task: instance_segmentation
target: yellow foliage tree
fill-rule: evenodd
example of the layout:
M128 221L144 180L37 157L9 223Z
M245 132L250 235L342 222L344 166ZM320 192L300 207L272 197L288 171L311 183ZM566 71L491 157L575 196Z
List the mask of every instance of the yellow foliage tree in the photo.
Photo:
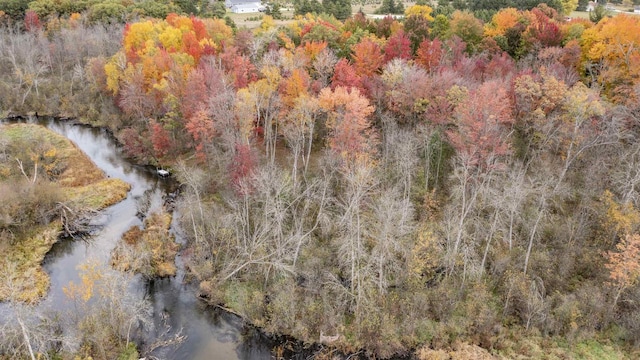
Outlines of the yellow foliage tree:
M605 215L601 221L601 225L605 233L605 241L609 242L609 239L614 239L619 236L620 237L633 233L637 229L640 224L640 212L629 202L622 204L618 203L614 198L614 195L606 189L600 198L601 207L605 214Z
M619 102L634 101L634 92L624 91L634 85L640 83L640 17L621 14L614 17L604 19L595 26L582 32L581 43L583 56L589 68L593 69L592 74L603 84L605 89L614 100Z
M415 5L408 7L405 11L405 15L406 17L415 16L419 16L423 17L427 20L429 21L433 21L434 19L432 15L433 10L430 6L426 5Z
M485 36L490 37L500 36L504 35L507 30L515 26L521 18L521 15L517 9L513 8L507 8L501 10L493 16L490 22L486 24L484 28L484 32Z

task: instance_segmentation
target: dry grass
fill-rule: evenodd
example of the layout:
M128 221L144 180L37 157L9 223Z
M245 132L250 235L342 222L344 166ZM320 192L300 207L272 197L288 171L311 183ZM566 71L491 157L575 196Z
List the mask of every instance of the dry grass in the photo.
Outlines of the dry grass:
M58 222L53 222L47 225L35 228L30 236L3 250L4 255L0 263L0 301L10 300L31 303L35 302L45 295L49 287L49 277L41 266L46 254L57 240L62 225Z
M457 343L454 350L447 351L442 349L435 350L425 346L418 349L415 354L418 359L423 360L491 360L498 359L498 357L491 355L487 350L480 347L479 346L466 343Z
M148 278L155 277L159 277L174 276L176 272L175 259L179 247L175 240L173 235L169 232L171 221L171 214L164 212L159 213L154 213L146 219L144 229L134 226L125 233L112 254L111 262L113 267L121 271L131 271L142 274Z
M228 11L226 15L233 20L237 27L240 28L254 29L259 27L262 21L261 18L266 14L262 13L233 13ZM276 26L283 26L288 24L293 20L294 14L292 10L285 11L281 11L283 18L282 20L275 20L274 22ZM260 18L261 19L256 20L256 18Z
M96 209L101 209L115 204L125 199L130 188L131 185L119 179L107 178L85 186L68 188L66 190L69 199L79 206L84 206Z
M75 208L103 209L124 199L131 186L120 179L110 179L81 151L69 140L41 126L32 124L13 124L1 127L2 136L11 144L18 144L22 146L35 146L46 144L55 149L49 160L56 171L50 175L51 180L61 186L64 202ZM49 278L41 266L44 257L58 239L62 225L58 220L45 225L34 227L31 232L16 240L11 244L0 244L5 255L0 262L0 301L11 299L27 302L35 302L45 295L49 286ZM5 178L18 170L8 163L4 163L9 170Z
M589 13L585 11L572 11L570 15L571 18L576 18L589 19Z

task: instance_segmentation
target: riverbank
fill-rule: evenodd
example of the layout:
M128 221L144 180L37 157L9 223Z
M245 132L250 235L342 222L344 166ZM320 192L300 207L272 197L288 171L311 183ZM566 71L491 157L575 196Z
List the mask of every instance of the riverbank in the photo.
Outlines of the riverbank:
M3 148L3 160L0 165L0 184L14 192L4 194L2 198L12 204L12 209L6 211L2 229L8 234L0 246L6 255L0 262L0 267L6 270L1 273L0 301L15 300L32 303L45 296L49 288L50 280L42 266L45 256L62 235L73 236L79 235L74 227L80 226L88 220L88 215L117 203L125 198L130 188L129 184L121 180L108 178L92 161L69 140L40 125L30 124L1 125L1 137ZM39 191L50 197L43 200ZM51 200L46 205L40 204L45 200ZM33 196L33 202L24 200Z

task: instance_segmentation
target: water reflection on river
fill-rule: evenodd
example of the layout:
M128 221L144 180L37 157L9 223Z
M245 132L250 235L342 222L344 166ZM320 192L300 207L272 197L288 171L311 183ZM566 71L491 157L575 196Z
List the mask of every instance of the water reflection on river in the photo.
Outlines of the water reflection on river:
M64 241L57 243L45 259L44 267L51 278L51 290L41 306L58 311L71 310L72 303L67 300L61 289L71 281L80 282L77 266L92 258L106 263L120 236L133 225L141 225L146 215L162 206L163 195L174 190L175 185L172 181L158 177L153 169L134 165L123 157L116 144L106 131L50 119L30 119L31 122L37 122L70 139L96 163L109 177L122 179L131 185L131 190L126 199L104 211L93 223L99 226L95 234L87 241ZM172 332L181 329L187 339L177 348L165 348L155 351L154 356L166 359L267 359L271 358L269 341L256 331L245 326L237 317L206 306L196 299L191 287L183 283L184 275L182 258L177 257L178 275L173 278L146 282L139 278L130 290L139 296L148 296L153 306L155 327L146 337L145 341L152 342L165 328L162 323L170 324ZM174 231L180 243L180 236L174 224Z

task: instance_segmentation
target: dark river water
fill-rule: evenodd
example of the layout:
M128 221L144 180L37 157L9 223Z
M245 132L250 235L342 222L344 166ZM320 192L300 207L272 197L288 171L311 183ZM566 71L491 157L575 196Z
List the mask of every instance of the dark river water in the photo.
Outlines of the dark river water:
M134 165L122 155L117 145L106 131L52 119L31 119L68 138L90 157L92 161L110 177L122 179L132 186L126 200L104 210L94 221L98 228L88 241L74 241L66 240L58 242L45 259L44 266L51 279L51 286L48 296L42 303L56 311L68 311L72 305L63 293L62 288L71 282L80 283L77 266L91 259L107 264L112 250L123 233L134 225L141 225L145 215L162 206L164 196L175 189L176 185L172 180L157 177L155 169ZM134 296L147 297L152 302L155 330L148 330L143 336L145 342L152 342L162 328L161 319L168 323L173 331L180 329L187 338L180 346L158 349L152 354L161 359L273 359L271 352L272 342L253 328L244 325L238 317L204 305L194 295L193 286L184 283L184 269L182 257L178 256L176 262L178 273L175 277L147 282L138 277L130 290ZM175 222L172 228L178 242L183 242L179 229ZM144 215L136 216L139 212Z

